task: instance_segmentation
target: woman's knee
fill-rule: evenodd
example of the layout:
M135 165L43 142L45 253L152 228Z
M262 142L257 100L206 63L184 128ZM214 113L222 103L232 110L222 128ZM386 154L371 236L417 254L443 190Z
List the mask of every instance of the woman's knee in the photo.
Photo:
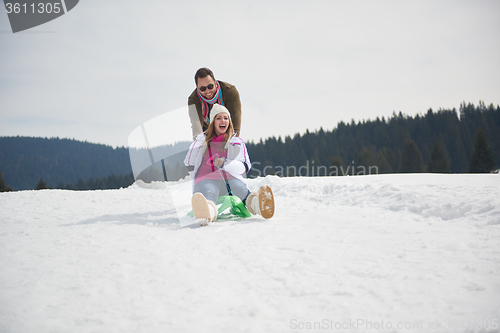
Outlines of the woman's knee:
M234 195L238 196L241 200L244 200L248 195L250 193L245 183L240 180L236 179L232 179L230 182L231 191L232 191Z
M204 180L200 182L196 185L194 189L194 193L198 193L198 192L203 194L207 200L210 200L214 202L217 202L218 197L219 193L219 189L217 185L209 181Z

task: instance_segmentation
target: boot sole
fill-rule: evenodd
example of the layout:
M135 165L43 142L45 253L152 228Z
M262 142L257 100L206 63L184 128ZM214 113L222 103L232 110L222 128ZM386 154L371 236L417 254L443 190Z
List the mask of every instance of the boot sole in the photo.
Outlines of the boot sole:
M209 206L207 201L203 194L199 193L195 193L192 198L192 207L193 213L197 222L199 221L201 225L206 225L211 219ZM201 221L201 220L205 220L206 221Z
M275 208L274 202L274 198L273 193L270 187L266 185L260 187L259 192L258 198L259 200L259 206L261 214L265 219L269 219L269 218L273 217Z

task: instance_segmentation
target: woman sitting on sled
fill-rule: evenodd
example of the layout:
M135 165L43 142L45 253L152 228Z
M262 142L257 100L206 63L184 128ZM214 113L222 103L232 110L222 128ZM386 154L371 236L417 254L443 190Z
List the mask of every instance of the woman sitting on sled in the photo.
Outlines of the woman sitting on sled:
M254 215L260 215L267 219L272 217L274 213L274 201L271 189L267 186L263 186L256 192L249 192L244 175L250 170L251 165L246 146L242 139L235 135L229 111L222 105L214 104L210 114L210 124L206 132L199 134L191 145L184 161L193 181L193 188L192 207L195 218L200 222L212 222L216 220L218 212L216 204L219 197L227 194L237 196L245 205L250 213Z

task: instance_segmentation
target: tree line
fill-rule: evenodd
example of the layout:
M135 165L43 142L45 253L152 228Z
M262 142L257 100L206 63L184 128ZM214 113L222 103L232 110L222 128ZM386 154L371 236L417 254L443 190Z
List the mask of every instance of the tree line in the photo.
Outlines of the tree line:
M111 175L126 175L132 173L128 149L123 147L115 148L105 145L97 144L69 139L22 137L0 137L0 169L9 185L15 190L34 189L38 181L43 178L48 187L55 188L60 187L60 183L76 185L81 178L86 182L91 179L104 179Z
M384 173L417 172L450 172L455 173L478 172L470 166L473 159L473 152L479 136L482 145L487 151L480 154L483 158L489 158L489 164L483 172L492 171L496 165L500 165L500 107L491 105L487 106L481 101L478 105L462 103L458 112L454 109L441 109L435 112L430 108L425 115L407 116L394 113L391 118L349 123L340 122L334 130L326 131L322 128L315 132L306 131L303 135L297 134L283 138L272 137L257 143L249 142L247 146L253 163L253 170L249 175L254 177L275 174L282 176L333 176Z
M117 176L115 175L110 175L104 178L91 178L86 181L80 178L77 183L73 184L67 184L59 183L56 187L52 187L48 186L46 182L41 177L36 185L35 190L50 189L55 189L78 190L98 190L115 189L126 188L134 183L134 177L132 173L129 174Z
M320 130L292 136L268 138L257 143L249 142L247 146L253 165L249 177L263 176L273 174L284 176L332 176L410 172L443 172L447 173L490 172L500 165L500 106L480 104L462 103L459 110L453 109L428 110L424 115L408 116L394 113L391 118L346 123L340 122L333 130ZM67 139L50 138L0 137L0 191L41 188L53 188L83 190L111 189L129 186L134 181L128 148L119 148ZM180 160L165 161L165 166L155 165L138 175L145 181L164 180L164 174L168 173L168 179L174 181L185 176L186 172Z
M103 178L91 178L86 181L80 178L76 184L66 184L60 183L55 187L48 186L42 177L41 177L34 188L35 190L52 189L81 190L116 189L125 188L129 186L134 183L134 177L132 173L122 176L111 175L107 177ZM5 182L1 170L0 171L0 192L12 192L13 188Z

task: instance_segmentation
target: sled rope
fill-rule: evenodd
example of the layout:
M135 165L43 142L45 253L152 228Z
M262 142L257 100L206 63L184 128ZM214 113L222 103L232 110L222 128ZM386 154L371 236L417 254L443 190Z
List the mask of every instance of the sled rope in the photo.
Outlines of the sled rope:
M212 158L211 160L211 164L213 173L215 171L215 167L218 171L221 177L225 184L229 195L232 196L233 194L231 190L226 177L223 173L219 167L216 167L215 166L213 160ZM209 156L212 157L211 147L210 146L210 142L208 142L208 148Z

